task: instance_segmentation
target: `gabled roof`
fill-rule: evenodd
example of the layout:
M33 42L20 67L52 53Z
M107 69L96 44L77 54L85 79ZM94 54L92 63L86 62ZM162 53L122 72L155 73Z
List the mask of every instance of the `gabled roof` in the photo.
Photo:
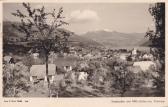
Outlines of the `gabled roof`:
M46 65L45 64L43 65L32 65L32 67L30 69L30 76L37 76L39 78L44 78L46 75ZM55 75L56 71L56 65L54 64L48 64L48 75Z

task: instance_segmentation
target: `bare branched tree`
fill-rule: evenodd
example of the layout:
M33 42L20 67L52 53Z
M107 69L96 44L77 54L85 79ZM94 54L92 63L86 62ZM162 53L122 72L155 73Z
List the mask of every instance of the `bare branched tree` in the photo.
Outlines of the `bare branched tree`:
M64 52L68 51L68 37L72 34L63 30L59 29L59 32L57 29L62 26L64 25L68 25L68 23L64 21L63 21L65 17L63 17L63 8L61 7L57 13L55 9L54 8L52 12L45 12L45 7L43 6L40 8L32 8L29 3L23 3L23 6L25 10L26 8L26 12L21 12L21 10L16 10L16 12L11 14L21 19L20 20L20 24L19 25L13 24L13 27L17 29L20 32L26 34L25 41L32 42L37 46L43 49L45 53L46 71L48 85L48 89L50 87L50 83L48 73L48 59L49 53L52 49L53 50L56 52ZM50 19L50 23L49 24L48 19Z

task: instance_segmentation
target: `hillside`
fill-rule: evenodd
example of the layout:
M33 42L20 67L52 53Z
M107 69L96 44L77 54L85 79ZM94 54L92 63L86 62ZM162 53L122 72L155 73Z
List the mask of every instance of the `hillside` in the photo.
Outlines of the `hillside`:
M99 43L93 40L89 39L86 37L82 37L77 35L73 33L69 38L69 41L71 41L71 44L74 46L79 46L79 45L83 47L90 47L88 46L94 47L98 47L98 46L102 47L103 46ZM16 24L20 24L15 22L3 22L3 35L4 39L10 37L23 38L26 36L22 33L21 33L14 28L12 26L13 23ZM71 33L71 32L65 29L58 29L58 31L61 30L63 30L67 32Z
M141 45L139 46L151 46L153 44L151 43L153 42L149 41L144 42L144 41L140 43Z
M149 41L148 40L147 38L144 38L145 33L122 33L115 31L112 32L103 30L98 30L100 31L94 31L88 32L84 34L80 35L80 36L88 38L100 43L108 47L115 47L130 46L139 46L144 45L142 46L147 46L147 44L143 44Z

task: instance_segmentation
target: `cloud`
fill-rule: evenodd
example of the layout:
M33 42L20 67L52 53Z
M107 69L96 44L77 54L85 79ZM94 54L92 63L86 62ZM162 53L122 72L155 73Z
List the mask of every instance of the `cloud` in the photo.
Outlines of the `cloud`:
M68 20L72 23L79 23L94 22L100 20L99 16L98 16L97 12L96 12L92 10L82 10L84 11L78 10L74 10L76 11L72 11L70 14L70 19Z
M44 5L45 9L49 10L47 8L51 7L47 4L43 3L39 3L35 4L36 3L32 4L31 4L33 8L37 8L35 9L40 8L41 9Z
M39 5L35 5L34 8L42 8L43 5L41 4L37 4Z

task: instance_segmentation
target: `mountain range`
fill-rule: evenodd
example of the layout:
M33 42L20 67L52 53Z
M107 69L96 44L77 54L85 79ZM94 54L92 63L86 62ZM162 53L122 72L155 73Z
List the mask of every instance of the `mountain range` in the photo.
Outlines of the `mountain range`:
M150 45L147 43L149 42L147 38L144 38L145 34L146 33L123 33L115 31L99 30L97 31L90 31L80 35L78 35L74 33L73 34L69 39L71 42L72 40L75 46L80 45L82 47L115 47L132 46L146 46ZM13 36L20 38L22 34L17 31L17 30L12 27L12 23L14 22L3 22L3 34L4 38L8 37ZM71 32L67 30L66 30L66 32Z
M123 33L115 31L99 30L97 31L90 31L80 35L81 37L85 37L86 38L91 39L105 46L110 47L116 47L131 46L148 46L148 42L149 42L147 38L145 38L145 33Z

